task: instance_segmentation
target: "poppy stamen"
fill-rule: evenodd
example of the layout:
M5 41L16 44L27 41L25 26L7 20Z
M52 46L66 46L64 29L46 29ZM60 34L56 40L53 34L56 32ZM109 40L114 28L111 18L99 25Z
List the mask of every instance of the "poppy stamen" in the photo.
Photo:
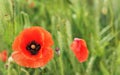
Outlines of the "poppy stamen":
M36 45L32 44L31 47L33 49L37 48L36 47Z
M36 43L35 41L31 41L26 47L26 48L32 55L36 55L40 49L41 48L40 44Z

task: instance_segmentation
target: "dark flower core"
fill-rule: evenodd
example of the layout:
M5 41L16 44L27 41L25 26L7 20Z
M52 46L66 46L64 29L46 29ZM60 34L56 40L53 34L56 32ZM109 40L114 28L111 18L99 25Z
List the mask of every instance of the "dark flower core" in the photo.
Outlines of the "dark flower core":
M34 41L32 41L29 43L28 44L26 47L26 48L32 55L36 55L40 49L41 48L40 44L39 44Z

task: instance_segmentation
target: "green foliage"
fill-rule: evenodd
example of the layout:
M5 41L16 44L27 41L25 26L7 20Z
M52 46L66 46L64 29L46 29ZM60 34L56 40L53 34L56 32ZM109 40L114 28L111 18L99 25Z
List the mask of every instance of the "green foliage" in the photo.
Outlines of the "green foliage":
M56 47L60 48L60 55L57 55L55 51L54 56L54 57L46 66L42 68L32 69L21 67L14 63L11 63L6 69L4 63L0 62L0 75L42 75L40 74L47 75L120 75L120 70L119 72L120 66L120 17L120 6L119 4L120 0L0 0L0 51L4 50L4 49L8 50L9 56L11 55L12 51L12 50L11 46L14 39L24 28L32 26L41 26L47 30L52 34L54 40L54 44L53 49L57 48ZM89 51L89 57L87 61L83 63L79 63L79 62L76 58L73 53L70 49L70 45L72 41L75 37L81 38L86 40ZM31 3L33 2L35 3L32 7Z

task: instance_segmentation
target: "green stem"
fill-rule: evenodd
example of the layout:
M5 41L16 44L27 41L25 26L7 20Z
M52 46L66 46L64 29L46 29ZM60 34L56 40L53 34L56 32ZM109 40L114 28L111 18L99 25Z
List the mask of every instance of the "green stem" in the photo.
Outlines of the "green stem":
M64 75L64 69L63 64L62 57L61 55L59 58L60 71L60 75ZM61 50L61 54L62 56L62 49L63 51L62 47L63 49L62 42L62 36L60 32L58 32L58 44Z
M28 71L23 68L21 68L21 71L25 72L25 75L30 75Z

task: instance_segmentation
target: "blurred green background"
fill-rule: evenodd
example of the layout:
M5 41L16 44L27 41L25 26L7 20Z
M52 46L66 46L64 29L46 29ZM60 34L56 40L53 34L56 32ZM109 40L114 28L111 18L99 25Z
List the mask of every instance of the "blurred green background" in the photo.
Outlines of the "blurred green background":
M10 57L12 50L11 46L14 39L19 33L21 31L25 28L32 26L40 26L44 28L49 31L52 35L54 40L54 44L53 48L55 53L54 54L54 58L43 68L39 68L35 69L25 68L20 66L15 63L12 63L6 67L6 63L4 63L0 61L0 75L120 75L120 22L120 0L0 0L0 51L7 50ZM81 38L86 40L89 51L89 57L87 61L83 63L79 63L79 61L78 61L69 47L71 43L75 37ZM56 54L55 49L56 47L60 48L60 55Z

